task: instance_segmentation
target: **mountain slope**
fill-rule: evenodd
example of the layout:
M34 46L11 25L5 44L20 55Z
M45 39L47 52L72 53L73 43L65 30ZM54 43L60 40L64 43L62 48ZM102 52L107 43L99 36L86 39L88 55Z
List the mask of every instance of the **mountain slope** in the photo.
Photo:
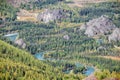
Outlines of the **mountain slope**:
M38 60L33 57L33 56L26 52L16 48L0 40L0 66L1 64L0 69L0 80L10 79L19 80L19 79L22 80L56 80L61 79L59 80L63 79L67 80L67 79L71 80L69 79L76 80L74 79L78 77L76 76L75 78L74 75L69 76L69 75L66 74L66 75L61 72L57 69L52 67L52 66L45 64L45 63ZM77 80L78 80L81 78L79 77Z
M47 78L51 79L52 78L54 78L54 77L51 72L53 72L57 74L53 68L52 70L52 67L47 65L44 63L35 59L33 56L26 52L18 49L2 41L0 41L0 64L2 64L0 68L1 79L5 77L5 78L10 79L19 79L17 78L22 77L24 79L35 79L35 80L37 79L35 78L40 79L44 78L46 80ZM51 76L51 78L49 77ZM48 75L50 76L47 76Z
M72 7L72 5L68 6L66 0L6 0L0 0L0 18L2 15L1 21L3 21L1 24L5 26L0 28L0 39L1 39L12 44L14 42L10 42L9 39L4 37L6 35L17 33L19 34L19 39L23 40L26 44L25 50L28 50L30 53L24 51L16 48L0 40L0 80L79 80L83 79L84 75L85 67L80 68L76 68L76 63L84 64L86 66L90 66L95 68L95 73L93 77L95 76L98 80L102 80L106 79L111 80L108 78L115 78L120 79L120 61L115 60L111 58L109 60L108 57L120 57L120 48L119 50L120 45L119 32L118 28L120 27L120 17L119 13L120 3L114 2L107 2L91 4L90 0L73 0L76 1L89 1L91 5L88 4L88 2L82 3L86 5L85 7ZM46 59L43 62L36 59L31 55L41 53L47 53L44 55ZM37 15L39 12L41 15L40 21L36 21ZM79 30L80 26L85 23L82 28L88 31ZM65 71L70 71L70 74L64 74ZM62 15L66 15L67 17L61 19ZM115 38L117 42L113 42ZM108 43L111 39L112 43ZM18 21L18 18L23 20ZM35 23L32 19L35 18ZM50 23L43 23L44 21ZM113 31L115 27L117 30ZM107 15L107 17L101 15ZM96 0L99 1L104 1L102 0ZM14 4L17 6L19 7L15 7ZM42 12L46 10L49 11ZM53 59L51 60L46 60L48 59ZM29 20L32 20L30 23ZM110 40L108 42L109 37ZM32 2L25 2L30 1ZM73 4L75 3L70 3Z

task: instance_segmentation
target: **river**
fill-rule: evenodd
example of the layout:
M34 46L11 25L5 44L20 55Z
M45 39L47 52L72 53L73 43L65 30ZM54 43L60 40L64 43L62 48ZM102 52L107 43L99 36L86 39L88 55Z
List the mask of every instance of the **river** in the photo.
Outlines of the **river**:
M87 76L92 75L90 74L94 73L95 69L91 66L87 66L87 68L85 72L82 74L85 74ZM39 52L41 53L37 53L33 56L36 56L34 57L40 60L46 60L44 57L45 52ZM76 61L75 66L79 68L81 66L85 66L85 65L78 62L77 63ZM68 70L64 71L64 73L68 74L72 71L71 70ZM56 60L54 59L48 59L51 60Z

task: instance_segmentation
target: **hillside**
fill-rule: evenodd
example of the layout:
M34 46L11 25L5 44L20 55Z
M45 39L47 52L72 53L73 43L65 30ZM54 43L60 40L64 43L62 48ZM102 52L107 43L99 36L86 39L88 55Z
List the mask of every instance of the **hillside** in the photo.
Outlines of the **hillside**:
M12 6L13 5L8 4L6 0L0 0L0 18L4 18L3 19L7 17L9 21L9 17L10 18L13 20L15 20L16 16L17 9Z
M10 79L14 79L19 80L17 79L23 80L27 80L27 79L31 80L35 79L36 80L52 80L63 79L67 80L72 79L72 76L67 76L66 74L67 78L65 78L65 75L61 72L58 70L56 69L58 68L53 68L52 66L48 65L45 63L36 59L31 55L28 53L24 51L14 47L0 40L0 66L1 64L0 69L0 80ZM55 75L57 76L54 76Z
M48 77L44 76L47 75L51 73L52 69L51 67L40 61L36 60L33 56L26 52L16 48L0 40L0 65L1 63L0 70L0 74L2 75L1 77L0 75L1 79L7 78L5 79L19 79L17 78L26 79L37 78L41 79L39 78L44 78L44 79ZM32 75L32 74L36 74L37 75ZM44 72L45 75L43 75ZM6 75L8 76L5 76Z
M119 0L0 0L0 80L83 80L91 80L95 79L98 80L119 80L120 78L120 33L120 4Z
M58 79L63 80L80 80L84 78L82 75L76 75L70 74L72 75L64 74L57 69L58 68L53 68L52 66L48 65L45 63L34 58L33 56L26 52L22 50L16 48L8 44L3 41L0 40L0 66L1 64L0 69L0 79L3 80L9 79L24 80L28 79L31 80L35 79L36 80L60 80ZM119 80L120 76L119 77L119 73L113 72L111 73L107 70L102 71L104 72L97 71L99 72L96 72L94 77L92 76L91 76L87 78L84 79L86 80L93 79L95 76L96 80L101 80L103 76L107 79L112 79Z

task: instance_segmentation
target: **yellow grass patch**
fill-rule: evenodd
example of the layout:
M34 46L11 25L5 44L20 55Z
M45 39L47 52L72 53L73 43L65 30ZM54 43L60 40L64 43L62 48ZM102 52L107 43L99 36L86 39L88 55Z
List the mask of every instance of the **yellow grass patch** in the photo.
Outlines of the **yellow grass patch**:
M38 20L34 17L26 16L17 16L17 20L20 21L36 21Z
M81 23L76 23L78 24L74 23L64 22L60 23L58 23L58 26L62 27L60 28L71 27L79 27L83 24Z
M108 59L116 60L120 61L120 57L108 56L98 56L100 57Z
M24 10L21 9L20 12L17 13L17 20L20 21L37 21L37 18L38 12L36 12Z

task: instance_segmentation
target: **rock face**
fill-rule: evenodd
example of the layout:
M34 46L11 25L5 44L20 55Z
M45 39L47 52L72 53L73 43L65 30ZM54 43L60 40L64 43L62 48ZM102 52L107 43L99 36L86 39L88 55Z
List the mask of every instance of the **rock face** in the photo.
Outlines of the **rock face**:
M84 30L83 29L85 30L85 34L89 36L87 37L91 37L102 34L106 34L110 32L117 27L112 23L112 21L106 16L104 15L100 17L95 19L91 20L85 24L80 27L80 30Z
M109 42L113 41L117 42L115 41L120 41L120 28L117 28L113 30L112 34L108 36L108 38Z
M26 46L26 45L22 39L19 39L15 41L15 44L19 45L20 47L25 48Z
M51 21L58 20L56 19L61 19L63 16L63 10L58 9L50 10L46 9L45 11L39 14L37 18L39 21L43 21L43 22L47 23Z

